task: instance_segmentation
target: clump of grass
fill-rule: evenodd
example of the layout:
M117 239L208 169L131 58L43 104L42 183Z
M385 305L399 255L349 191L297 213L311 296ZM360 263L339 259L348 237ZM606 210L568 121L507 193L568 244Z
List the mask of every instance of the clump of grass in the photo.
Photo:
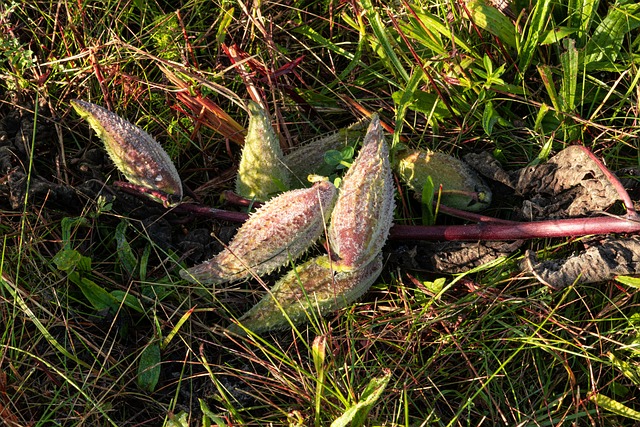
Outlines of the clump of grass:
M268 104L285 148L352 122L364 111L377 111L395 130L393 141L455 154L489 149L508 169L539 162L566 145L580 143L592 149L612 167L637 167L638 76L633 31L640 23L635 2L513 3L510 16L483 2L437 3L420 0L391 6L369 1L296 3L185 2L178 8L159 2L81 4L15 3L0 7L1 134L14 139L20 126L23 144L0 170L1 283L0 412L7 425L188 425L267 425L362 425L365 414L368 425L632 425L638 410L638 291L632 282L585 285L554 293L517 271L518 255L460 276L410 271L389 262L381 279L361 301L329 318L315 318L309 326L261 337L231 338L220 329L258 300L263 289L245 285L230 289L206 288L179 281L177 270L187 255L157 239L165 211L150 221L135 214L141 207L123 195L83 198L73 206L53 205L54 193L10 204L8 184L18 169L35 186L39 179L79 189L92 176L109 179L111 165L90 162L100 145L70 109L69 99L80 98L104 105L156 136L171 155L187 188L212 206L221 191L232 187L237 149L177 101L161 67L168 67L244 127L247 118L238 101L258 95ZM559 257L579 247L579 241L532 241L529 246ZM246 53L244 74L238 72L224 49L235 45L237 54ZM172 233L197 226L224 234L224 226L198 223L172 226Z

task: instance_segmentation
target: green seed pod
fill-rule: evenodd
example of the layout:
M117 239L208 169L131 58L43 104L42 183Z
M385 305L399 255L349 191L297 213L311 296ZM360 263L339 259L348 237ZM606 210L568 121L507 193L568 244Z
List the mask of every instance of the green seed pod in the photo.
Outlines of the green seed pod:
M394 203L394 190L389 160L389 154L379 119L376 114L372 119L359 154L345 175L339 190L339 196L332 214L328 237L332 253L338 260L338 265L345 270L354 270L370 263L381 251L385 243L393 221Z
M180 199L182 198L182 184L176 168L168 155L156 140L143 130L102 107L82 100L72 100L71 104L79 115L86 120L98 135L105 145L106 151L116 166L130 182L143 187L173 195Z
M403 150L397 154L398 164L396 170L400 178L417 194L421 194L429 176L430 176L437 192L442 184L441 203L446 206L468 211L479 211L490 206L492 195L491 191L484 181L464 162L447 154L422 150Z
M282 148L266 113L258 103L250 101L248 105L250 118L248 130L243 149L236 181L236 193L249 199L254 198L261 201L265 201L279 193L288 190L290 185L290 177L288 169L284 166Z
M266 274L299 257L318 239L324 230L326 220L337 198L337 191L333 184L327 181L315 183L311 188L288 191L266 203L249 218L238 231L226 249L210 260L180 273L183 278L190 281L211 284L217 284L239 280L252 276Z
M293 269L278 281L267 295L239 319L242 326L256 333L261 333L290 327L289 321L294 324L301 324L316 313L324 315L343 308L354 301L367 291L381 273L382 267L382 255L377 255L368 265L353 271L335 271L327 254L313 259ZM243 329L238 325L233 325L228 329L234 333L243 334Z
M284 156L284 162L293 177L292 181L292 185L297 186L305 186L307 183L306 179L308 175L315 174L323 174L323 166L327 166L324 161L324 157L325 153L331 150L341 150L349 146L353 146L358 140L364 136L368 120L361 120L348 127L326 135L321 136L303 144Z

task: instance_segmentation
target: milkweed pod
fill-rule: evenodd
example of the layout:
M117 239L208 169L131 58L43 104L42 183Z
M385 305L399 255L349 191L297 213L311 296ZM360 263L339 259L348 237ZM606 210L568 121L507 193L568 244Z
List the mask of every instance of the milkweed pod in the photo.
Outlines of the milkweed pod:
M261 106L251 100L248 105L249 115L250 116L248 130L243 149L236 180L236 193L250 199L254 198L261 201L265 201L279 193L289 189L290 177L288 169L284 166L282 149L268 116Z
M107 153L116 166L131 183L150 189L160 191L174 196L181 200L183 193L181 180L173 163L168 155L156 140L145 131L106 109L92 103L80 100L72 100L71 104L79 115L87 121L104 143Z
M242 327L234 324L229 327L230 332L242 334L245 328L256 333L261 333L286 328L293 324L302 324L316 314L325 315L345 307L364 294L380 275L382 268L382 257L380 253L368 264L359 269L350 271L336 271L328 255L319 256L293 269L280 279L269 292L253 307L238 320Z
M468 211L479 211L488 207L491 203L492 193L490 189L472 168L464 162L444 153L422 150L415 150L407 149L398 153L397 158L398 163L396 168L398 176L415 192L420 195L430 176L437 192L442 184L441 203L445 206Z
M381 251L385 243L392 225L394 208L394 190L389 160L389 154L379 119L376 114L372 119L359 154L345 175L339 190L339 196L332 214L328 235L331 250L341 268L354 270L370 263Z
M296 148L284 156L284 162L292 176L292 186L303 186L307 184L305 177L311 174L323 174L327 168L331 171L324 160L325 153L331 150L341 150L349 146L354 146L365 134L369 119L363 119L346 128L321 136L305 143Z
M207 262L180 272L183 278L190 281L211 284L217 284L239 280L255 275L267 274L303 254L321 235L325 227L325 222L336 200L337 192L333 184L327 181L315 183L311 188L288 191L266 203L244 223L226 249Z

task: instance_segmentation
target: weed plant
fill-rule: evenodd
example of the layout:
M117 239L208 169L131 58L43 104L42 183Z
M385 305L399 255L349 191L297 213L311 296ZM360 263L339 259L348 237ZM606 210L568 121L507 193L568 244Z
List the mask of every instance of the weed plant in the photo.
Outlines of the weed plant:
M104 176L110 185L118 173L99 157L100 143L72 111L69 100L79 98L103 105L156 136L172 157L191 196L217 207L221 191L231 189L239 148L176 100L177 89L162 70L171 69L196 94L214 102L239 123L247 125L241 102L256 93L267 102L285 149L352 123L365 111L378 112L394 131L393 142L460 155L470 151L490 151L508 170L540 162L570 144L583 144L605 160L610 169L638 168L640 4L631 1L543 0L497 2L373 1L270 1L194 0L175 3L158 1L50 2L0 2L0 141L3 145L0 198L0 419L7 426L264 425L477 426L637 425L640 418L640 300L637 281L611 281L553 292L517 269L521 252L456 277L432 271L406 271L389 260L381 278L360 301L328 318L313 318L309 325L289 331L235 339L220 329L256 302L269 282L214 288L187 284L176 274L188 255L157 237L199 227L223 237L230 226L206 221L167 225L162 207L153 218L140 217L141 204L123 212L121 198L89 197L74 206L50 203L52 192L35 193L43 178L55 188L79 188L94 176ZM581 247L582 241L560 239L528 242L527 247L546 257L562 257ZM24 173L33 195L18 197L8 189L18 170ZM398 223L419 221L420 214L398 209ZM246 55L239 65L229 60L229 46ZM399 206L413 205L403 192Z

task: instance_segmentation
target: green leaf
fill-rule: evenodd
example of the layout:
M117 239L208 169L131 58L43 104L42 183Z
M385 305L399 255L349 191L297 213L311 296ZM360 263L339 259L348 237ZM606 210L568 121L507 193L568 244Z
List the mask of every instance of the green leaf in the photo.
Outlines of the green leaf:
M75 271L78 266L81 262L83 256L77 251L73 249L63 249L54 255L53 260L54 263L59 270L69 273Z
M623 417L635 420L640 421L640 412L630 408L619 402L613 399L599 393L593 393L589 398L601 408L609 411Z
M391 372L387 371L384 375L371 380L362 394L360 401L348 409L337 419L332 422L331 427L345 427L349 425L352 427L359 427L363 425L370 410L380 397L384 391L391 377Z
M572 39L564 39L563 44L565 50L560 56L563 76L561 88L563 112L573 112L576 106L575 103L577 87L578 71L578 52L575 46L575 41Z
M161 349L165 349L170 343L180 329L183 325L189 318L195 309L193 307L183 314L177 323L167 335L161 344Z
M624 276L617 276L616 275L615 280L624 285L635 288L640 288L640 278L636 277Z
M548 66L544 65L538 66L538 71L541 77L543 84L545 87L555 110L558 112L562 111L562 104L561 100L558 96L554 82L551 70Z
M402 64L396 53L396 49L391 43L387 28L383 23L377 11L373 7L371 0L362 0L361 4L364 9L372 30L377 40L376 41L382 46L382 51L377 51L382 55L382 59L389 61L392 66L392 70L396 71L402 78L405 82L409 82L409 75Z
M119 301L112 295L93 281L87 278L81 277L76 271L69 274L69 279L78 286L85 297L94 308L98 311L108 309L115 311L119 306Z
M612 5L603 21L597 27L585 47L585 54L584 61L586 69L591 70L598 69L605 65L614 63L620 53L625 35L636 28L640 27L640 3L637 3L633 0L622 0ZM604 64L597 64L602 61Z
M524 76L531 62L545 28L546 25L549 20L551 0L541 0L536 2L527 29L526 33L522 35L522 44L519 53L519 71L521 76Z
M328 150L324 155L324 160L328 165L335 166L339 165L342 161L343 159L343 155L341 151L337 150Z
M153 392L158 383L161 371L161 355L159 343L156 340L147 346L142 352L140 356L137 374L137 384L142 389L149 392Z
M421 196L422 208L422 221L423 225L434 225L436 216L433 205L433 201L436 189L433 180L431 176L428 176L422 190Z
M505 44L512 48L516 47L515 27L511 20L497 9L484 0L470 0L466 5L473 21L476 25L497 37Z
M164 425L164 427L190 427L189 414L184 411L182 411L177 414L171 415ZM220 424L223 425L225 424Z
M127 271L131 275L135 274L138 262L137 258L136 258L126 237L126 230L128 226L128 222L126 220L122 220L115 229L115 236L117 247L117 254L121 264Z
M475 50L462 39L458 38L449 26L438 17L425 11L420 10L416 7L413 11L417 21L410 17L411 26L400 26L405 34L416 39L429 48L436 54L445 54L447 50L441 40L441 36L451 40L456 47L462 49L473 56L477 56Z
M636 386L640 386L640 362L630 362L617 357L613 353L609 353L608 355L612 365L616 367L626 377L633 382Z
M499 117L498 113L494 110L493 105L491 101L487 101L485 104L485 108L483 113L482 122L483 129L485 130L486 134L490 136L492 132L494 125L499 121Z
M420 90L415 90L413 93L409 94L407 108L434 117L439 120L446 118L451 117L451 113L446 107L438 95ZM396 104L400 104L405 93L405 91L397 91L392 94L393 99Z
M585 37L590 27L593 16L598 6L599 2L598 0L569 0L568 5L569 25L579 30L581 38Z
M110 293L113 298L120 304L121 303L130 308L140 313L144 313L144 309L141 304L139 300L133 295L129 293L125 292L121 290L114 290L110 292Z
M211 411L206 402L205 399L199 398L198 397L200 409L202 413L203 418L202 427L207 427L215 425L217 427L224 427L228 425L222 418L216 415ZM189 427L188 424L185 424L185 427Z
M567 27L557 27L550 30L544 32L541 36L540 45L549 45L558 42L566 37L575 33L579 29Z
M74 218L66 217L61 220L61 225L62 241L64 245L64 249L70 249L71 239L71 229L74 227L83 226L87 227L91 225L90 224L86 217L76 217Z

